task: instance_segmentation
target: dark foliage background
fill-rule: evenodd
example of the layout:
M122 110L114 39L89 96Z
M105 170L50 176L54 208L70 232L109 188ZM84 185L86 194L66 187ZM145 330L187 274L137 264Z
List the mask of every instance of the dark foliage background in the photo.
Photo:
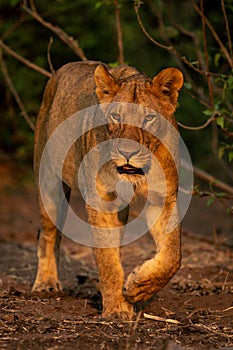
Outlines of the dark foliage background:
M203 125L212 115L213 121L203 130L187 130L181 127L180 131L188 147L194 164L204 169L232 185L233 172L231 168L233 155L232 142L232 91L233 87L232 62L232 49L226 24L226 18L231 29L233 22L233 0L205 0L198 2L187 0L180 2L156 0L135 1L125 0L118 1L108 0L97 1L93 0L49 0L47 1L35 1L36 9L43 19L61 28L70 36L76 38L89 60L100 60L110 64L117 64L118 51L115 13L117 4L120 10L125 62L136 67L151 77L164 67L177 66L185 73L185 86L181 93L179 101L180 105L177 111L177 120L186 125L196 126ZM22 2L18 0L2 0L0 4L0 31L1 39L16 52L41 67L50 70L47 58L48 46L51 36L53 40L50 50L52 64L55 70L67 62L81 60L71 49L54 34L22 9L22 4L29 7L32 3ZM0 118L1 122L0 135L1 152L17 161L31 162L33 150L33 133L23 118L20 110L1 72L0 74L0 87L1 101ZM34 124L47 78L26 66L2 50L4 60L13 84ZM206 24L203 32L203 19L194 7L203 8L204 14L213 27L231 58L231 65L210 29ZM139 8L140 17L148 33L157 41L167 46L172 46L180 56L173 55L171 50L167 50L156 45L144 34L138 22L134 6ZM208 81L207 76L199 73L197 69L216 73ZM225 18L222 7L223 3L226 14ZM185 57L189 65L181 60ZM208 47L205 52L205 39Z

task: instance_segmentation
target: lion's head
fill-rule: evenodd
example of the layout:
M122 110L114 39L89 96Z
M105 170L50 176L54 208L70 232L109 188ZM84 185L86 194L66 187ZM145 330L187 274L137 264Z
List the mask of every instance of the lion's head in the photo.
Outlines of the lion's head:
M95 70L94 76L96 87L96 93L100 104L105 105L104 112L107 123L107 131L109 138L113 139L111 155L119 175L125 178L133 180L145 174L150 170L151 162L151 155L155 153L160 144L162 135L166 126L163 120L166 120L174 126L177 126L173 114L177 105L178 92L183 84L183 75L177 68L168 68L162 71L152 79L152 80L136 71L128 76L124 74L124 79L119 74L119 70L117 78L114 75L114 68L110 73L104 65L99 65Z

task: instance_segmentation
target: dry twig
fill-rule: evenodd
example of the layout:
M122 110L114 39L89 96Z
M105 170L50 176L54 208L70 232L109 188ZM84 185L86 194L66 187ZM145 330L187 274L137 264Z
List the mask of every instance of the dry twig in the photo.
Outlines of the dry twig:
M28 67L38 72L43 75L48 77L49 78L51 77L51 73L44 69L31 62L20 55L14 51L1 40L0 41L0 47L11 56L18 60Z
M233 306L229 307L225 309L221 310L224 312L229 311L233 309Z
M233 187L220 180L206 172L194 166L192 168L184 161L182 161L182 165L185 169L189 171L193 171L193 172L196 176L218 188L219 188L225 192L231 194L233 194Z
M53 42L53 38L51 36L50 39L48 46L47 57L49 66L52 73L53 74L55 72L52 64L51 57L51 53L50 55L51 51L51 47Z
M228 52L226 48L223 44L220 38L215 30L211 24L205 16L203 15L201 10L193 0L193 6L197 13L202 17L205 22L205 23L209 29L212 35L216 41L219 45L219 46L224 54L227 60L230 67L233 68L233 60L229 53Z
M145 313L143 314L145 318L157 321L162 322L173 324L181 324L181 322L174 319L169 319L153 315L152 315Z
M226 13L225 7L224 0L221 0L221 5L224 18L225 22L227 36L228 40L228 44L230 53L230 56L233 57L232 44L231 35L229 25L228 19Z
M223 293L227 282L227 280L229 275L229 271L228 271L224 280L222 287L222 291Z
M3 75L9 88L17 103L21 111L24 118L30 127L34 132L35 128L35 127L28 114L27 113L23 103L18 94L13 84L7 69L7 67L4 61L2 51L0 48L0 63Z
M160 43L153 38L151 36L146 29L143 24L142 19L141 21L141 16L139 14L139 5L135 4L134 7L135 12L137 17L138 22L140 26L140 27L147 38L153 43L157 46L166 50L171 50L174 48L171 46L166 46Z
M202 29L204 45L205 66L206 75L208 90L209 94L209 98L211 109L215 108L214 107L213 94L213 88L211 78L209 74L209 58L207 40L205 22L204 7L203 0L201 0L200 5L201 3L201 11L200 13L202 25Z
M179 122L177 122L178 125L183 128L189 130L200 130L205 128L211 123L215 120L215 115L212 116L203 124L199 126L194 126L196 127L184 125L183 123Z
M152 37L151 36L145 28L143 24L142 20L139 14L139 7L136 3L134 7L138 22L143 32L149 40L157 46L166 50L170 51L170 53L176 56L180 61L181 62L185 63L187 66L201 75L205 76L208 75L214 76L218 76L218 74L210 72L207 73L205 70L202 70L196 67L193 63L188 61L188 60L185 56L181 56L173 46L166 46L162 44L157 41Z
M205 333L211 333L219 336L220 334L222 337L229 338L233 338L233 333L232 335L228 333L224 333L221 329L220 331L214 329L214 327L203 325L205 324L199 323L193 323L191 322L192 327L196 328L200 330L200 328L203 332L203 330L207 332Z
M118 53L118 59L117 59L119 64L123 64L124 62L124 55L123 40L121 23L120 16L120 5L118 1L119 0L114 0L115 12L115 17L117 33L117 37Z
M66 44L70 47L81 60L87 60L87 59L83 51L79 45L77 40L70 36L59 27L54 25L49 22L45 21L39 14L37 11L33 0L30 1L31 10L27 5L27 1L24 1L21 6L24 11L31 15L31 16L45 27L52 31L54 33Z

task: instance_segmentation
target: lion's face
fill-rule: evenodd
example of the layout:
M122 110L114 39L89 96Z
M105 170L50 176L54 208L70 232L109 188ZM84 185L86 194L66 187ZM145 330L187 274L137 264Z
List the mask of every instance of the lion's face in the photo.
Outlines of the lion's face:
M164 131L163 117L173 125L176 125L173 115L177 105L178 91L181 87L183 83L183 77L181 72L174 68L168 68L161 72L152 80L140 74L136 74L122 80L114 78L104 66L97 66L94 76L96 85L96 93L101 104L108 107L103 107L104 113L106 120L108 137L112 139L112 143L111 156L115 164L118 174L125 179L135 180L149 172L151 165L151 158L158 148Z
M133 179L143 176L150 170L151 164L151 157L155 150L159 146L159 141L150 131L158 129L160 122L157 113L146 108L140 105L129 103L119 103L111 102L105 112L105 116L107 121L107 131L109 136L112 140L111 145L111 156L116 166L118 172L121 177Z

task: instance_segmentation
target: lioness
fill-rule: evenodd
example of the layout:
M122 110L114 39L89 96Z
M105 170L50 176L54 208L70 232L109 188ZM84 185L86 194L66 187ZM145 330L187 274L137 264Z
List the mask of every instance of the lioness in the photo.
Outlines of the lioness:
M106 203L116 200L116 186L119 181L123 180L133 185L133 201L148 195L148 178L151 183L150 198L146 210L146 217L149 223L150 232L155 242L157 251L155 257L145 262L131 273L124 285L124 274L120 259L119 251L122 229L128 218L128 206L122 209L120 197L118 198L119 210L110 212L98 210L87 202L86 206L87 216L94 239L93 250L98 270L102 296L104 317L119 317L123 319L131 319L134 314L133 303L149 299L167 283L180 267L180 229L179 222L167 232L168 224L176 208L178 185L178 171L170 151L160 138L150 132L158 123L157 115L161 115L176 128L176 123L173 115L177 105L178 92L183 84L183 75L177 68L168 68L163 70L151 80L135 68L125 65L114 68L110 68L100 62L79 62L67 64L54 73L47 84L38 116L35 135L34 166L38 187L38 193L41 218L41 228L38 251L38 271L32 291L59 291L62 287L58 277L57 262L61 228L65 220L67 205L60 194L58 184L59 180L53 165L53 157L49 158L45 172L49 174L53 187L46 195L53 218L48 213L41 198L39 184L40 164L43 151L49 138L62 122L77 112L96 105L103 112L99 112L106 122L85 132L70 149L63 166L63 187L66 199L69 200L71 189L77 180L76 175L83 157L99 143L108 140L114 141L107 148L110 158L99 170L95 180L98 194ZM102 233L101 228L114 228L114 243L104 245L104 240L109 241ZM90 176L83 176L88 199L93 196ZM158 170L151 160L155 157L164 177L165 188L160 186ZM176 140L171 142L174 154L178 154ZM98 152L89 160L94 162L102 157ZM158 216L160 197L163 197L163 206ZM139 106L141 110L127 109L128 105ZM164 128L160 120L160 129ZM97 243L99 234L101 243ZM157 220L152 220L157 214ZM134 141L127 143L127 139ZM167 133L163 130L162 135ZM94 165L90 163L90 168Z

